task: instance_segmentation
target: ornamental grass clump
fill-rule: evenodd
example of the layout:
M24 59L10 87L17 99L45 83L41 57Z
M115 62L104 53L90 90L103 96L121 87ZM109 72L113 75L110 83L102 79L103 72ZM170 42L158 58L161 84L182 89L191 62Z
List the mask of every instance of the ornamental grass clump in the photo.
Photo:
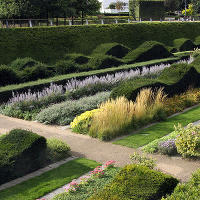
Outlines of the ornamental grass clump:
M99 112L94 113L92 120L91 126L89 131L89 135L93 137L97 137L102 140L109 140L119 135L123 132L126 133L126 129L130 128L130 127L132 123L134 112L134 103L130 101L129 101L124 97L120 97L115 100L112 99L107 101L108 102L102 103L99 107Z

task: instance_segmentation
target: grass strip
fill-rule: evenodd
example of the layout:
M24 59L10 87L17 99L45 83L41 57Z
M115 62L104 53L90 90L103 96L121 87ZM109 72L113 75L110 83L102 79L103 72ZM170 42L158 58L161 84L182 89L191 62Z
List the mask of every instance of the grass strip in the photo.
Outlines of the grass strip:
M6 91L13 91L27 87L39 86L40 85L46 84L50 84L51 82L58 83L61 81L68 80L72 78L82 78L95 75L103 75L107 73L112 73L125 70L132 69L139 67L154 65L158 64L165 63L172 61L177 61L181 59L181 57L174 57L170 58L160 59L143 62L132 64L126 65L122 65L118 67L115 67L98 70L94 70L86 72L75 73L63 75L56 76L45 79L41 79L36 81L34 81L18 84L14 84L6 86L0 87L0 93Z
M53 169L39 176L33 178L17 185L7 189L0 191L0 200L34 200L68 183L86 173L92 170L100 164L97 162L83 158L79 158L68 162L55 169Z
M200 106L199 106L173 117L169 118L165 121L158 123L135 133L122 139L118 140L112 143L116 144L129 147L132 148L138 148L143 146L149 143L166 135L170 133L174 130L174 125L176 125L179 123L183 125L181 126L185 126L188 124L199 120L200 118L199 116L200 112Z

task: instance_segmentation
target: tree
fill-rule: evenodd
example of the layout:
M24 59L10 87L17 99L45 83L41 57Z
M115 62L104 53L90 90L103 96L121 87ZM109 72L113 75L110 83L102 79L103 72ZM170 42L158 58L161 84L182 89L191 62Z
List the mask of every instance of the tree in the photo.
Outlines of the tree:
M164 4L165 6L165 10L168 11L174 11L179 10L181 3L181 1L179 0L165 0Z
M189 8L187 9L186 10L186 16L193 16L194 14L194 9L193 4L189 4ZM185 15L185 8L182 12L183 15Z
M124 2L120 1L117 1L116 4L116 8L118 11L123 10Z
M191 0L191 3L193 6L194 11L196 14L200 12L200 1L198 0Z
M116 9L116 4L117 3L114 2L110 3L111 4L107 7L110 9Z

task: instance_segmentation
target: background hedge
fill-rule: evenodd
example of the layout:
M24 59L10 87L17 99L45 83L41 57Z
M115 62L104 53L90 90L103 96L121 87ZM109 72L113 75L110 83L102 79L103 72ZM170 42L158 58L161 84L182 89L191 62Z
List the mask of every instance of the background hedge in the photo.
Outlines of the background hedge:
M96 25L84 26L70 26L48 27L22 28L0 29L0 64L7 64L19 57L30 57L38 61L46 63L54 63L58 60L63 58L66 53L82 53L88 55L99 45L103 43L109 43L116 42L124 45L130 48L136 48L144 42L148 40L152 40L164 43L166 45L173 46L173 40L179 38L187 38L194 41L195 37L199 36L200 30L200 22L179 22L175 23L159 22L141 22L143 23L129 24Z
M0 184L4 183L15 178L22 176L37 169L41 167L44 161L43 160L45 157L45 152L47 144L46 143L46 139L43 137L29 131L18 129L14 129L7 134L0 137Z

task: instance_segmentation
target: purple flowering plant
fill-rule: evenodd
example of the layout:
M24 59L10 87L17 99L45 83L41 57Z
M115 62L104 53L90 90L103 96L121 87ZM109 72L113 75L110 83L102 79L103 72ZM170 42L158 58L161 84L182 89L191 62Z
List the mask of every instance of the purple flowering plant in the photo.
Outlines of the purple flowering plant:
M175 143L175 139L169 139L169 140L161 142L158 144L158 151L163 154L169 155L173 155L177 154L177 148Z

